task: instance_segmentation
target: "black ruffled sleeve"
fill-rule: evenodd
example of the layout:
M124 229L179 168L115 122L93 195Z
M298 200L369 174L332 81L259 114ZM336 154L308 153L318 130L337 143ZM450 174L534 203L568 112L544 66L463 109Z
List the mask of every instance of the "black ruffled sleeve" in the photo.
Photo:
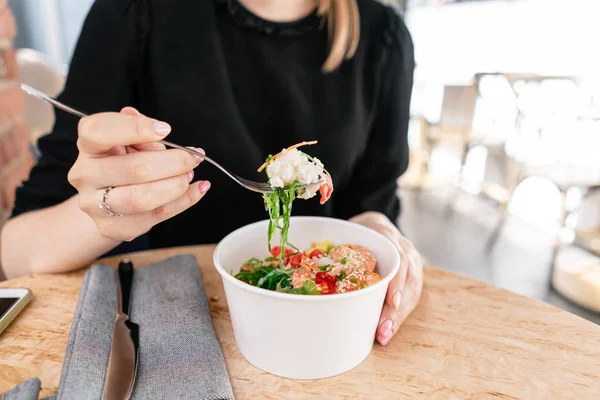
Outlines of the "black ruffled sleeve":
M104 111L118 111L126 105L136 105L138 99L136 83L139 72L140 37L139 26L144 17L139 14L146 8L141 8L143 2L118 0L96 0L85 21L73 56L64 90L59 97L60 101L86 113L94 113ZM76 143L78 118L57 110L55 124L51 133L41 138L38 143L40 159L37 165L32 169L29 179L17 191L13 216L39 209L50 207L66 200L76 194L75 189L68 183L67 175L78 154Z
M407 141L411 97L415 64L413 43L408 29L398 14L391 8L385 6L385 20L383 32L382 62L383 78L381 82L380 95L366 149L355 170L349 187L341 193L337 193L335 205L335 213L337 217L346 219L367 211L379 211L395 222L400 214L400 202L397 196L397 178L407 170L409 157L408 140Z

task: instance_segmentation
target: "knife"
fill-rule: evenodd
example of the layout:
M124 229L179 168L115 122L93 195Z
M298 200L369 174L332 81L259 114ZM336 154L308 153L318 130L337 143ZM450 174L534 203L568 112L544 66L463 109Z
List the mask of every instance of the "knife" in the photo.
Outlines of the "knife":
M103 400L128 400L131 396L137 373L139 362L139 326L129 319L129 311L134 268L130 260L123 260L118 268L116 316L108 367L103 396Z

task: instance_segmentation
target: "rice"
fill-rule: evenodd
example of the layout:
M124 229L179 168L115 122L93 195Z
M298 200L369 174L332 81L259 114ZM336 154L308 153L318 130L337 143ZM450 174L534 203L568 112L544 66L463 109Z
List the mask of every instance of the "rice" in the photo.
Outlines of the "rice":
M314 162L305 157L301 152L296 149L288 150L284 149L279 157L267 165L267 173L269 178L269 182L272 187L277 187L281 188L290 185L295 181L298 181L300 185L307 185L313 183L318 182L324 174L323 165L317 158L313 158ZM298 192L298 197L304 199L308 199L314 196L320 188L317 184Z
M331 265L335 264L335 261L326 256L324 256L317 259L316 258L316 263L322 266L325 265Z

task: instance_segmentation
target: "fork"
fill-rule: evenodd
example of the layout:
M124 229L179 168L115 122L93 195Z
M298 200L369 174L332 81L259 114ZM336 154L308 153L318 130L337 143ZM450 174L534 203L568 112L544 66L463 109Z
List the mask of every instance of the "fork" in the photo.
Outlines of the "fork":
M259 193L265 194L274 193L273 187L267 183L263 183L249 180L241 177L231 172L209 157L195 150L164 140L157 141L168 147L182 150L199 157L205 160L216 167L241 186L248 190ZM45 101L64 111L81 118L87 115L77 110L62 103L50 96L28 85L21 83L21 89L26 93L41 100ZM296 189L300 189L323 184L325 180L320 180L313 183L296 187Z

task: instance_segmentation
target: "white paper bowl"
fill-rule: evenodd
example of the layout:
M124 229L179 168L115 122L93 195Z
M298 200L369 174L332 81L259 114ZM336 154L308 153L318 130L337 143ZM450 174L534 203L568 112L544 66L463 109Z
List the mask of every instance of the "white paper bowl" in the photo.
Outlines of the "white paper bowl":
M267 233L268 221L257 222L238 229L227 236L219 243L214 253L214 264L222 277L237 346L242 355L254 366L271 374L294 379L314 379L330 377L346 372L360 364L369 354L372 348L388 284L399 268L399 256L397 250L389 240L377 232L359 225L342 220L319 217L292 217L288 241L303 250L312 243L327 239L336 244L354 243L370 249L378 259L377 272L384 278L374 285L358 291L342 294L315 296L280 293L251 286L233 277L230 272L237 273L244 262L253 257L261 258L267 255Z

